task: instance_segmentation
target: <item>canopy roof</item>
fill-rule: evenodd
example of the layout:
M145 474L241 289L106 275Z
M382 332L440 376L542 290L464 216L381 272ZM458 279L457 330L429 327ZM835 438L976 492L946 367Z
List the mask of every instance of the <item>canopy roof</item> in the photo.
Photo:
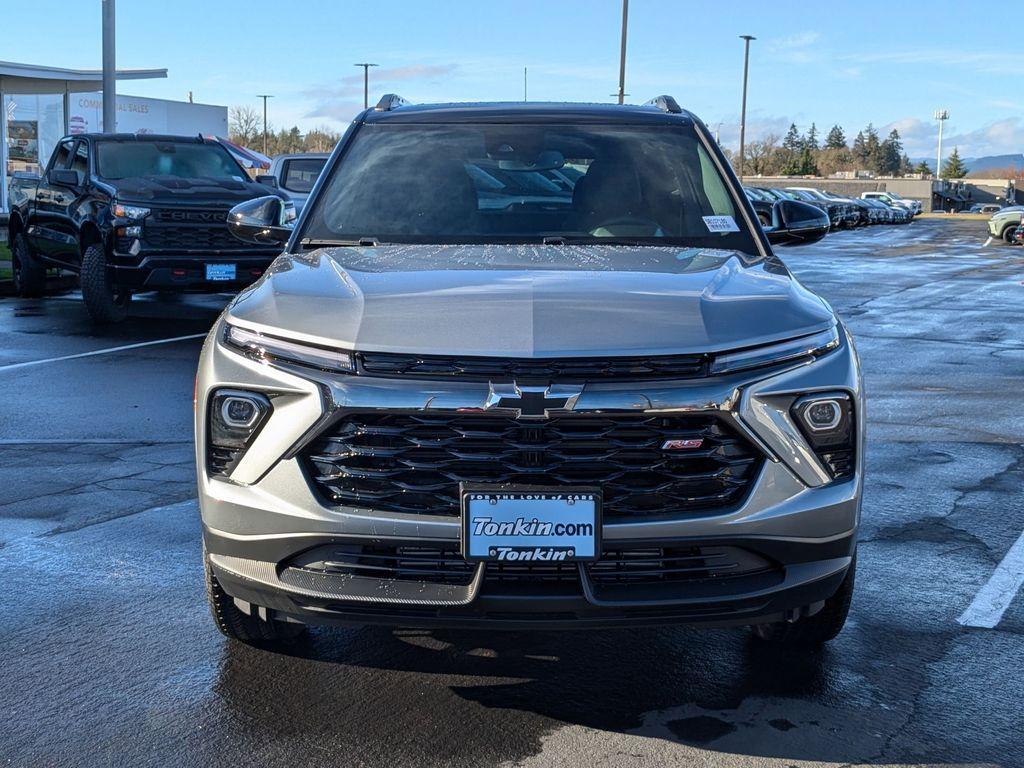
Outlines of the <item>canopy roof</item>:
M90 92L102 90L102 70L90 69L69 69L3 61L0 61L0 91L9 94L33 94L75 92ZM123 69L116 72L117 80L131 80L167 78L167 69Z

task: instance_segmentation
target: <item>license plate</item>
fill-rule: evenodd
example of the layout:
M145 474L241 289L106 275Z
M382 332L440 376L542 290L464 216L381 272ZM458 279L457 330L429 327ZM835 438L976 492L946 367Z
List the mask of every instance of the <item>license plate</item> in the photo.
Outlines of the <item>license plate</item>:
M236 264L207 264L205 267L206 280L213 281L232 281L236 279Z
M462 548L465 559L473 561L522 562L563 562L597 559L600 549L601 493L595 488L554 488L475 486L463 486L462 491Z

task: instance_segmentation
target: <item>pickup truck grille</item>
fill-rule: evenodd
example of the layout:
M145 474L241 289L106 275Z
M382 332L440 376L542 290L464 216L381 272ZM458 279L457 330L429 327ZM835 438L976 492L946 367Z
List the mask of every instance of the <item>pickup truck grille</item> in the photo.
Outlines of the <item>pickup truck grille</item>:
M479 381L502 380L528 381L534 379L550 382L578 382L620 380L688 379L707 375L708 354L587 358L520 359L514 358L426 356L391 353L363 352L358 354L361 371L369 375L431 378L444 379L456 377Z
M480 414L373 413L354 412L345 417L302 451L301 458L322 496L334 504L401 513L458 516L460 483L585 486L600 486L604 499L604 519L613 520L685 515L733 508L745 498L764 457L726 422L710 414L662 415L632 414L592 416L571 414L539 422L525 422L509 417ZM700 447L665 452L661 446L669 439L702 440Z
M248 249L246 245L232 235L226 224L227 208L155 209L144 221L142 232L142 242L144 247L151 249L182 251L207 251Z

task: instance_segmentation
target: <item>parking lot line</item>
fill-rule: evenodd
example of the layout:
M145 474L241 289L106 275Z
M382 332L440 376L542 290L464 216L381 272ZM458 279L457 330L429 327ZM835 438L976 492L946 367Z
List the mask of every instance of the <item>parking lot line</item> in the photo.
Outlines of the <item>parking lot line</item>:
M1023 532L1007 553L985 585L980 589L971 603L958 620L963 626L986 628L993 628L998 625L1003 615L1024 582L1024 534Z
M155 345L166 344L182 341L203 338L208 334L205 333L183 336L137 343L87 352L11 364L0 366L0 372L39 365L108 354Z

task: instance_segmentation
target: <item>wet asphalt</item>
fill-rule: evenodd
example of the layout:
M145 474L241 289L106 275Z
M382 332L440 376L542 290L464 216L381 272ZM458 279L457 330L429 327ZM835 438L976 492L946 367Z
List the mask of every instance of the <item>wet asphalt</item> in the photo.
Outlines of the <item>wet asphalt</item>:
M200 337L59 361L54 358L206 332L227 297L136 301L130 321L111 331L92 327L75 293L38 300L0 299L0 677L0 763L18 766L280 765L319 766L594 766L872 764L1024 766L1024 595L1017 594L994 629L964 627L957 621L1024 531L1024 250L984 243L984 222L921 220L909 226L837 233L815 246L779 251L799 278L830 301L856 335L870 397L868 461L857 589L847 630L822 652L798 653L759 646L742 630L661 629L586 633L401 632L382 628L319 629L287 654L229 643L213 628L203 594L192 461L191 396Z

